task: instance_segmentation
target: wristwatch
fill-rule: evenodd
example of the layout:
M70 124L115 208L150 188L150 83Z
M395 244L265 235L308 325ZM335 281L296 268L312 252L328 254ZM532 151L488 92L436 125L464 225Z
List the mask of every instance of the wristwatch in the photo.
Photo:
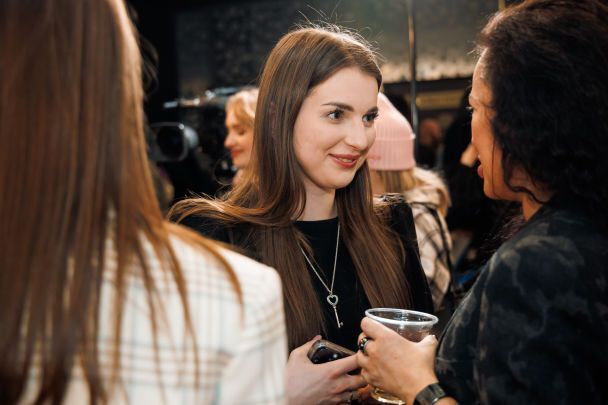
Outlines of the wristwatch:
M448 396L438 383L432 383L419 392L415 398L414 405L433 405L441 399Z

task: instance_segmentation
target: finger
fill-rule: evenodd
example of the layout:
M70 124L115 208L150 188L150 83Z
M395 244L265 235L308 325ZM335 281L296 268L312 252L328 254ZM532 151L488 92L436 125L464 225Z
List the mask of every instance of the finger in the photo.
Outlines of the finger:
M371 381L371 377L370 373L365 369L362 369L361 374L360 374L363 379L369 384L371 384L373 385Z
M336 386L334 398L339 403L350 400L354 400L359 397L358 390L367 386L367 384L363 378L359 375L353 376L349 375L345 375L339 378L336 382Z
M347 391L335 396L335 403L340 404L349 404L353 401L357 399L358 399L358 395L356 391Z
M367 356L360 351L359 350L356 354L356 357L358 365L361 368L367 368L368 365L370 360Z
M369 398L372 390L373 390L373 387L369 384L364 387L360 389L357 391L358 399L359 399L362 401L363 401Z
M428 335L420 341L419 344L430 345L437 345L438 343L438 342L435 335Z
M345 380L346 387L345 390L355 391L366 386L367 382L359 375L346 375L342 378Z
M364 317L361 322L361 328L364 334L370 338L375 339L379 337L382 334L390 330L378 322L367 317Z
M365 349L363 354L369 358L372 357L375 352L374 349L377 345L378 343L371 339L367 341L365 345Z
M347 373L357 368L358 368L357 358L354 354L345 358L335 360L319 366L323 367L327 367L330 371L331 375L336 376L342 375Z
M302 355L306 356L311 347L317 340L321 339L321 335L316 335L314 338L302 345L298 347L290 352L294 355L297 355L302 356Z

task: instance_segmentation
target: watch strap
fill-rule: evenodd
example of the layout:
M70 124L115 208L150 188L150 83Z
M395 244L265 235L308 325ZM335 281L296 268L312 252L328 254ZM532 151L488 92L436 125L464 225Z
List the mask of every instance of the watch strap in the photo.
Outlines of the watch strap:
M418 393L414 401L414 405L433 405L441 399L448 396L438 383L432 383L427 386L422 390Z

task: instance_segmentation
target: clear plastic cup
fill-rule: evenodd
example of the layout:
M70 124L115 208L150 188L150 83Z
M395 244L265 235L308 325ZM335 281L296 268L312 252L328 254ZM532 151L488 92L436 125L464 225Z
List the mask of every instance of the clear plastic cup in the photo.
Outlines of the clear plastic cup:
M389 308L373 308L365 311L366 316L397 332L398 334L411 341L418 342L431 333L433 327L439 321L436 316L422 312L401 309ZM394 395L374 387L371 395L375 399L380 402L388 404L396 404L400 405L405 403Z

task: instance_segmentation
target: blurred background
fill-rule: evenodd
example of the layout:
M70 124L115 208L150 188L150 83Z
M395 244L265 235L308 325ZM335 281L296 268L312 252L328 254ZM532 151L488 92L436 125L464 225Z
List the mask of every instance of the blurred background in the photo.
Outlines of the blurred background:
M147 95L146 112L150 123L181 123L195 130L195 143L177 140L181 131L161 126L150 132L150 142L161 149L161 157L155 156L164 179L170 181L165 191L172 201L193 192L215 194L222 184L228 184L234 171L223 145L225 135L223 107L227 97L245 85L255 85L266 56L280 37L297 24L319 21L331 22L357 30L376 47L380 56L384 81L384 92L412 123L410 43L408 39L409 19L415 29L417 130L417 161L420 166L441 170L445 133L457 117L465 89L469 86L475 61L472 51L476 34L491 14L513 2L504 0L171 0L164 1L131 0L130 4L144 42L144 56L154 68L155 74L148 74L146 81ZM179 148L191 148L184 155ZM169 150L163 158L162 150Z

